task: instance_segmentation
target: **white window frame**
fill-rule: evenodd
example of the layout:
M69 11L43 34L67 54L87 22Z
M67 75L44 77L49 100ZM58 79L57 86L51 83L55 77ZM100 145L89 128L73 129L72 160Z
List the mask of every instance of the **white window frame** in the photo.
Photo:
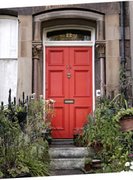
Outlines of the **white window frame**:
M9 34L11 31L11 33L8 38L7 37L7 41L9 37L10 38L12 38L11 42L10 39L8 40L10 41L9 45L9 49L7 55L6 53L2 53L0 57L1 67L0 71L1 71L2 76L4 76L5 77L1 78L0 98L0 102L3 101L5 106L6 105L8 104L8 100L9 92L8 94L10 87L12 90L12 101L14 96L15 97L17 96L17 92L18 70L18 34L18 18L14 16L4 15L0 15L0 20L8 20L7 23L9 22L9 24L6 26L9 27ZM16 30L12 32L12 29L10 22L12 22L13 21L17 23L15 24L13 24L13 30ZM13 47L14 53L12 53L10 47L11 49L12 44L10 44L12 41L13 43ZM4 31L5 30L0 31L3 33ZM1 24L3 25L2 28L4 25L4 23ZM8 29L7 32L8 34ZM7 47L8 49L8 44ZM15 32L15 36L14 34ZM14 42L15 40L15 44Z
M15 22L16 20L16 31L8 36L11 38L13 37L11 37L14 33L15 35L15 42L16 42L14 50L15 50L15 53L12 55L10 51L11 51L11 43L8 48L7 46L7 50L8 50L6 54L2 55L0 53L0 59L17 59L18 57L18 18L13 16L4 15L0 15L0 20L7 20L9 22L13 22L14 21ZM12 42L11 40L10 43ZM9 51L8 49L9 47Z

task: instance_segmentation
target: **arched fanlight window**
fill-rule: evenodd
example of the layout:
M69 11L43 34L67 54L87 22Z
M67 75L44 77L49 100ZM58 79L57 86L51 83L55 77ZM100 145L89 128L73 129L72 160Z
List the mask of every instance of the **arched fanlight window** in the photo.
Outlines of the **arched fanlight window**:
M17 70L18 60L17 62L18 54L18 21L17 17L7 16L0 16L0 77L3 77L1 78L0 79L0 102L3 101L5 105L6 104L8 103L8 92L11 87L12 90L12 97L16 97L17 85Z
M47 33L47 41L90 41L91 39L91 31L82 30L68 29L63 29L65 30L60 30L52 31Z

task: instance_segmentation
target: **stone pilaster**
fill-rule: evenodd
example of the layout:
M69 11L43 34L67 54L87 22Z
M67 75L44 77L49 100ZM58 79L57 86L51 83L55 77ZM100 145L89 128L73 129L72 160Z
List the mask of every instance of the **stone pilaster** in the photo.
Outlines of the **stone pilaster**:
M32 44L32 57L34 66L33 73L33 90L35 94L36 92L36 97L38 97L43 94L43 48L41 36L41 22L42 21L38 20L36 22L34 18L34 32Z
M120 29L119 14L110 14L105 16L105 25L106 33L105 31L106 49L106 85L107 95L113 94L116 95L119 91L119 79L120 61Z
M35 95L36 93L36 97L37 97L42 94L41 88L42 86L42 79L41 79L43 71L41 70L43 70L42 55L43 49L42 42L40 41L33 41L32 44L32 57L34 66L33 81L33 88Z
M105 54L106 42L103 40L99 41L96 41L96 49L99 61L100 61L100 85L101 95L102 97L105 93Z
M18 80L17 93L17 97L20 98L22 97L22 92L25 92L26 95L31 95L32 91L32 16L28 15L20 15L18 16L19 22L19 39L18 56Z

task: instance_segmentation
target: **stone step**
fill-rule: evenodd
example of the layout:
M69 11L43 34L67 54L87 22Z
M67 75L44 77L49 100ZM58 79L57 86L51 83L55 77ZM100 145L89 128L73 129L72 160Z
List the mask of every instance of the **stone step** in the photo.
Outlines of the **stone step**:
M49 152L51 159L54 158L72 158L70 157L75 158L80 158L85 157L89 155L90 156L94 155L93 154L92 150L86 147L62 147L58 148L54 147L56 148L51 148L50 147Z
M50 176L54 176L67 175L72 175L85 174L83 170L79 169L58 169L54 170L51 170L50 172Z
M73 145L73 139L53 139L52 142L52 146L55 145L62 145L60 146L65 145Z
M68 159L64 158L66 159L62 158L61 159L59 158L57 159L52 159L50 164L50 168L53 169L57 170L58 169L80 169L84 168L85 160L85 158L66 158Z
M52 167L50 168L54 173L57 169L58 172L62 170L65 172L68 170L75 170L71 172L74 172L76 170L80 170L84 168L86 158L91 157L94 155L94 154L91 148L85 147L77 147L73 145L73 140L69 139L64 140L64 139L59 140L54 139L54 140L50 146L49 152L51 161L50 166Z

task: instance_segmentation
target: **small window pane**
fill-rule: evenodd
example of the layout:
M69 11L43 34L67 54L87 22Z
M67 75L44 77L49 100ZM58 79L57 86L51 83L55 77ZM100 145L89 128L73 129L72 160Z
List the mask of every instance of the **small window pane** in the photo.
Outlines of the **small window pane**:
M17 19L6 19L6 18L4 19L0 18L0 58L17 58L18 54L17 56L18 50L18 24Z
M0 60L0 78L1 76L0 81L0 104L3 101L5 105L8 104L8 98L9 92L8 94L10 87L12 90L12 101L15 96L16 98L17 88L17 76L18 78L17 74L18 74L17 70L18 62L17 60L8 59L6 60Z
M17 91L17 85L18 71L17 66L18 68L18 60L17 62L18 54L18 22L17 18L6 16L7 17L0 16L0 78L0 102L3 101L5 105L8 104L8 92L11 87L12 91L12 98L15 97L16 97Z
M80 30L68 29L70 30L61 30L49 32L47 34L47 40L50 41L90 41L91 39L91 33L90 31Z

